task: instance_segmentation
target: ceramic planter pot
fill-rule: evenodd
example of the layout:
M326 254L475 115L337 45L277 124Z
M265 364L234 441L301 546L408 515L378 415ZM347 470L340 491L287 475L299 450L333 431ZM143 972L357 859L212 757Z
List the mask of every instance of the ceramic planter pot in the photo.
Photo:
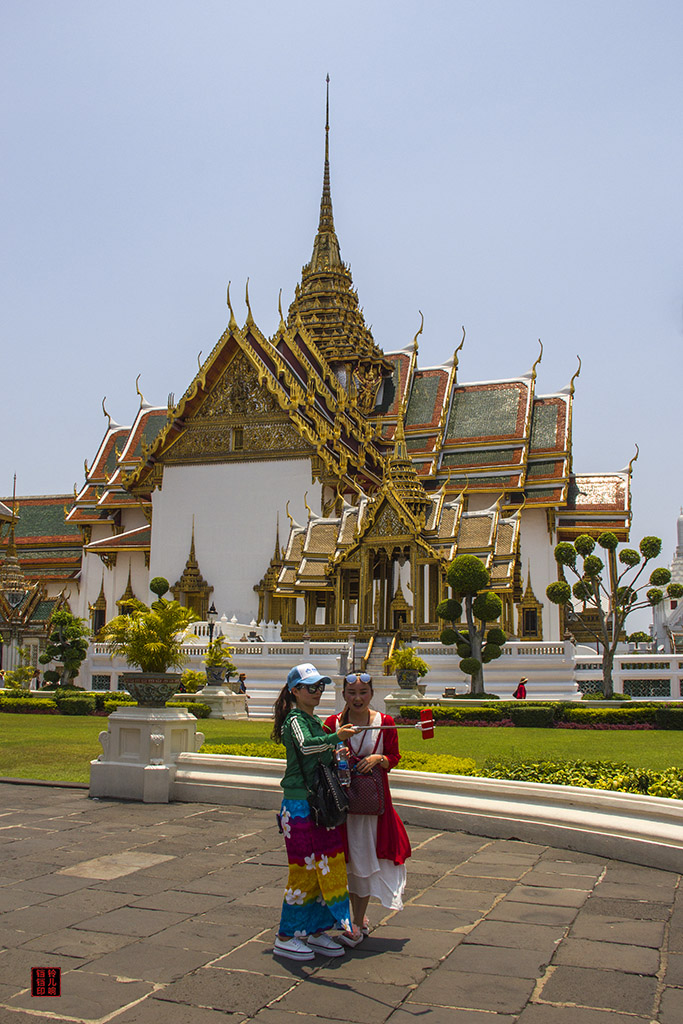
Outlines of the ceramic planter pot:
M220 666L206 666L207 685L222 686L225 680L225 668Z
M418 675L418 671L413 669L397 669L395 674L400 688L402 689L414 691L417 687Z
M122 675L122 683L124 687L138 703L139 706L160 708L165 706L167 701L176 693L180 682L180 675L176 673L129 672Z

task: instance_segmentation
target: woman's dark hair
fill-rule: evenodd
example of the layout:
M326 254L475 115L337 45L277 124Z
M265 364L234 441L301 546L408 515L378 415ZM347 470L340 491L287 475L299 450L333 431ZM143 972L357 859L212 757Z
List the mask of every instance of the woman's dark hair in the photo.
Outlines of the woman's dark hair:
M348 724L349 712L348 705L346 705L339 719L340 725ZM342 687L342 696L343 696L348 685L352 685L345 676ZM364 685L370 686L371 694L374 695L374 688L371 678L370 681Z
M282 743L282 727L287 716L291 710L295 705L295 701L293 696L286 683L278 695L273 707L274 715L274 722L271 737L275 742Z

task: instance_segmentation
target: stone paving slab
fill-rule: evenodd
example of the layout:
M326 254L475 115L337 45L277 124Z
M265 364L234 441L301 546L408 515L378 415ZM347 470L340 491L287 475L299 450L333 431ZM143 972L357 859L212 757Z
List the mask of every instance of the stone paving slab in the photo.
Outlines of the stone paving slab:
M541 989L541 999L557 1003L571 1003L579 1006L611 1009L646 1015L652 1010L656 993L656 979L628 974L623 972L576 967L559 966L554 969Z
M476 974L438 968L408 996L407 1004L415 1003L463 1009L484 1009L498 1013L517 1014L525 1007L534 988L535 980L489 974Z
M527 1006L517 1020L517 1024L651 1024L651 1018L642 1016L595 1009L585 1009L574 1007L565 1007L540 1004Z
M404 1004L404 1006L394 1012L388 1019L388 1024L513 1024L517 1020L516 1015L501 1014L473 1009L457 1009L442 1007L428 1007L422 1004Z
M660 962L659 951L641 946L612 942L573 939L569 937L561 945L554 956L553 963L575 966L622 971L640 975L653 976L658 973Z
M193 804L149 805L89 799L84 791L0 784L0 1024L34 1024L41 1016L72 1024L252 1024L576 1024L680 1024L683 1019L683 894L680 875L516 840L495 840L423 827L409 828L415 856L409 861L404 910L398 914L372 903L368 911L374 929L364 943L341 958L295 963L273 957L272 947L287 870L283 844L271 811ZM37 1000L28 993L31 966L61 966L63 993L59 999ZM92 878L71 874L94 860Z

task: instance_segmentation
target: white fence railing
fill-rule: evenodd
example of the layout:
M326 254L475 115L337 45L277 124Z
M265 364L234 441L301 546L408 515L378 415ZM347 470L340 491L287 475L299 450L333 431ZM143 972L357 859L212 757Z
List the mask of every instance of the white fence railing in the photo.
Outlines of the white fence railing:
M509 699L521 676L528 677L527 696L531 699L580 699L583 691L602 689L601 657L583 647L580 654L572 643L539 642L525 643L511 642L503 647L503 656L485 666L485 690ZM321 672L338 680L349 668L349 644L306 641L231 642L234 663L246 674L251 714L257 717L271 715L273 702L291 667L299 662L312 661ZM683 676L683 656L654 654L638 651L615 656L613 676L615 690L636 699L681 699L681 680ZM459 671L459 659L453 647L432 643L417 645L417 650L429 666L429 673L422 681L426 686L426 698L437 700L448 690L448 696L458 696L469 690L469 679ZM79 684L94 690L115 690L123 688L121 675L130 669L120 658L112 659L105 644L92 644L81 670ZM202 670L208 644L204 637L197 637L186 645L188 669ZM332 710L340 696L328 688L322 703L323 710Z
M681 679L683 675L683 658L679 655L667 655L647 653L615 655L612 675L615 692L624 694L633 698L681 699ZM602 662L600 656L596 655L577 655L575 661L575 676L581 691L598 691L602 689Z

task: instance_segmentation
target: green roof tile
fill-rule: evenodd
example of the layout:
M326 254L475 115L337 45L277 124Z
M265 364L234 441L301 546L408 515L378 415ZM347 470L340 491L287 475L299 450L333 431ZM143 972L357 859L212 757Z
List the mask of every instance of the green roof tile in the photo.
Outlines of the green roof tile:
M556 442L559 407L555 404L549 405L542 405L534 404L530 442L531 450L548 449L556 446Z
M456 391L449 419L446 435L447 439L462 439L480 437L514 436L517 430L517 420L519 405L519 387L499 387L466 391Z
M429 423L433 420L435 405L437 400L440 381L437 376L425 377L415 376L413 383L408 408L405 419L405 427Z

